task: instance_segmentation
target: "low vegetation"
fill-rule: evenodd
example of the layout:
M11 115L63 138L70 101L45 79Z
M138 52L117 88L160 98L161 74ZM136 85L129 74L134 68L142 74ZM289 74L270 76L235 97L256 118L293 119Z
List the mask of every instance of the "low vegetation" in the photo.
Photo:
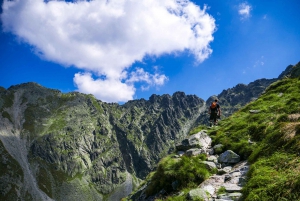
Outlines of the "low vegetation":
M252 164L248 176L248 180L246 185L243 189L243 200L253 201L258 200L300 200L300 156L299 158L300 150L300 121L299 123L300 115L300 78L293 79L285 79L277 82L269 86L264 94L257 100L249 104L234 114L230 118L223 120L218 130L210 133L213 140L213 144L223 144L226 149L230 149L241 155L244 160L246 159Z
M251 165L247 182L243 189L243 200L249 201L268 200L300 200L300 100L300 78L288 78L276 82L269 86L266 91L261 97L242 108L230 117L219 122L219 126L212 129L208 129L208 133L213 140L213 145L219 144L223 144L223 151L228 149L232 150L240 155L242 160L248 160ZM151 178L151 181L146 193L150 195L164 188L168 192L172 191L171 183L177 179L181 185L177 192L161 200L185 200L184 193L180 195L179 193L197 186L211 174L201 164L194 161L200 159L196 157L183 157L180 159L173 158L169 156L160 162L156 171ZM192 130L191 134L196 133L208 127L204 125L200 125Z
M174 189L183 189L188 187L190 188L195 187L209 177L211 174L216 173L216 170L209 171L206 167L206 165L200 162L206 160L206 156L202 154L198 156L192 157L184 156L180 158L175 158L171 155L163 159L159 164L157 169L151 177L151 182L148 186L146 190L146 195L151 195L156 193L160 190L163 189L168 192L170 192Z

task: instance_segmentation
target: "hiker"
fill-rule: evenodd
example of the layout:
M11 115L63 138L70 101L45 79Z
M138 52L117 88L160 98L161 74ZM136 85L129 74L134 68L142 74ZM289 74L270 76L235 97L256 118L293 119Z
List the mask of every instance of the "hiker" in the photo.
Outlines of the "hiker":
M212 124L216 125L217 123L217 119L220 118L221 114L220 104L219 106L218 101L216 98L213 103L212 101L212 104L210 105L208 113L210 114L210 126L212 126Z

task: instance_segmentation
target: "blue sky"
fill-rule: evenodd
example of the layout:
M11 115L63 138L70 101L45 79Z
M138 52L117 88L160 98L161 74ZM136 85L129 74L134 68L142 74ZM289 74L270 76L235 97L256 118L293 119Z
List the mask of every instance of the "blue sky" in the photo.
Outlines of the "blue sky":
M60 90L64 92L77 91L94 94L98 99L108 102L125 102L131 99L149 98L153 94L172 94L177 91L182 91L188 94L194 94L206 100L209 96L221 93L223 89L234 87L238 83L246 84L260 78L276 78L289 64L295 64L300 61L300 1L296 0L285 1L281 0L269 1L254 0L244 1L237 0L225 1L221 0L191 1L156 0L134 1L113 0L108 2L103 0L85 1L69 1L17 0L11 1L3 0L1 11L0 56L0 86L7 88L13 85L28 82L36 82L46 87Z

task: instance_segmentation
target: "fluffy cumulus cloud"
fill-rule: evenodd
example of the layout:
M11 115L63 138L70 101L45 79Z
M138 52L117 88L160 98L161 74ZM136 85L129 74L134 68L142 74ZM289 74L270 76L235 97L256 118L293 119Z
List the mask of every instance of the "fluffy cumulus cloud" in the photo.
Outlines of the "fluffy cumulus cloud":
M151 86L160 86L164 84L168 79L165 75L162 75L158 73L152 74L149 73L144 71L145 70L141 68L137 68L136 71L131 72L130 74L130 78L126 80L126 83L143 82L147 84L146 86L144 85L142 86L142 90L146 90Z
M238 12L241 17L242 20L245 19L249 18L251 15L251 13L250 13L252 9L251 5L250 5L246 2L239 4L239 7Z
M141 69L130 70L131 65L137 61L142 61L145 56L153 56L158 57L163 54L170 54L185 51L190 51L200 63L213 53L209 45L213 38L212 34L215 30L215 21L206 11L206 7L201 8L188 0L108 0L77 0L70 2L59 0L3 0L3 12L1 16L4 30L13 33L35 48L35 52L44 59L55 62L65 66L74 66L80 69L85 73L77 73L74 77L74 81L80 92L95 94L97 98L109 102L125 101L132 99L136 90L135 83L145 82L144 89L155 86L162 86L167 80L166 75L156 73L152 74Z

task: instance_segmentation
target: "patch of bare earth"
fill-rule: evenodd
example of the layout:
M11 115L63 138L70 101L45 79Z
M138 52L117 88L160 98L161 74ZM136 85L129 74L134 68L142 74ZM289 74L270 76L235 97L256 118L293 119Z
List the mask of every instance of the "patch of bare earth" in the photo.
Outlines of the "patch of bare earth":
M297 129L296 128L297 125L300 125L300 122L291 122L293 123L289 123L284 126L283 130L285 134L284 136L286 140L293 139L291 138L295 137Z
M300 117L300 114L298 113L296 114L292 114L288 115L288 119L291 121L298 121Z

